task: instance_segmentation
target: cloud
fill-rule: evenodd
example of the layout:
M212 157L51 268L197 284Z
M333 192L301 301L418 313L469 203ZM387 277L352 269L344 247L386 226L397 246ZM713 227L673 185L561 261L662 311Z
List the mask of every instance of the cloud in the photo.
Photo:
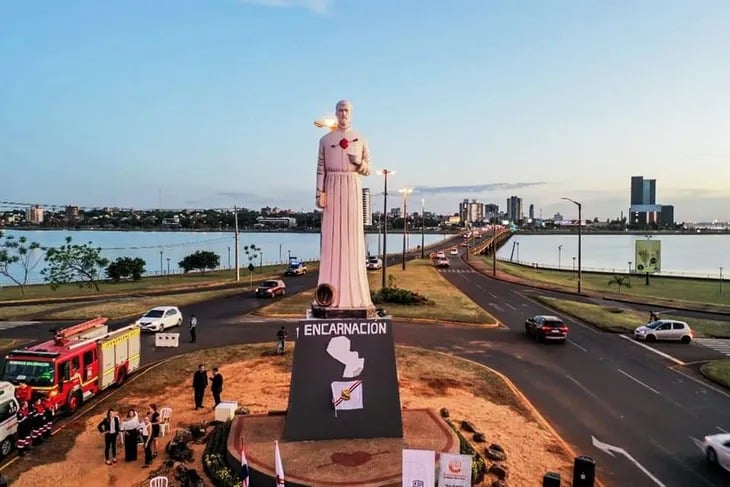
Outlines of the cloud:
M239 2L253 4L263 6L280 8L285 7L289 7L304 8L320 14L327 14L330 12L330 8L334 0L238 0Z
M512 190L541 185L546 184L543 182L520 182L516 183L498 183L471 185L453 186L418 186L414 189L414 193L429 194L475 194L496 191Z

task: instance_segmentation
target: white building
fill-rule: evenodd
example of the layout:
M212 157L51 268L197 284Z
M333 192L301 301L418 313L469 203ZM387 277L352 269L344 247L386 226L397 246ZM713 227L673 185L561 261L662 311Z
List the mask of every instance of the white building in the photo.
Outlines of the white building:
M369 188L362 188L362 204L363 218L364 226L372 226L372 198L371 193Z
M27 209L26 214L26 220L31 223L38 224L42 223L44 218L44 210L42 206L36 205L32 205Z

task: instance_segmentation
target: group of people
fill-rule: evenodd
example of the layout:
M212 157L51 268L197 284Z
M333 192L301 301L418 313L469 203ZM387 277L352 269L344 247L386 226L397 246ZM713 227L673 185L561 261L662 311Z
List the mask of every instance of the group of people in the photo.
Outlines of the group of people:
M144 454L144 463L141 468L148 468L157 455L158 447L158 440L161 428L161 417L156 404L150 404L148 411L141 419L136 410L130 409L124 419L120 419L117 411L112 408L108 409L107 414L97 427L98 431L104 435L105 449L105 461L108 466L117 463L117 443L121 442L124 449L124 462L133 462L137 460L138 444L142 443Z
M55 408L52 402L47 398L38 397L30 404L25 400L21 401L16 415L17 423L17 432L16 447L20 456L24 456L33 447L42 443L50 437L52 432L53 418L55 414Z
M210 380L211 390L214 401L214 409L221 401L221 394L223 390L223 377L220 373L217 367L212 368L213 376L209 378L204 364L199 364L198 369L194 374L193 379L194 398L195 404L195 409L204 408L203 403L204 395Z

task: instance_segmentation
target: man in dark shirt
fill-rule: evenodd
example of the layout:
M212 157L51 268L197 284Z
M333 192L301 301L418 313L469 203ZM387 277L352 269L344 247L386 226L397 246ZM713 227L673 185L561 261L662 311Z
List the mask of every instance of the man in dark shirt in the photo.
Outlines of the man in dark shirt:
M195 409L202 408L203 406L203 402L204 392L208 385L208 377L205 370L205 366L202 364L200 364L197 371L194 373L193 384L195 399Z
M282 355L285 351L285 342L288 335L287 334L285 327L282 325L280 329L277 333L277 353Z
M211 380L211 389L214 400L214 407L218 405L221 401L221 395L223 388L223 376L219 373L218 368L212 368L214 374Z

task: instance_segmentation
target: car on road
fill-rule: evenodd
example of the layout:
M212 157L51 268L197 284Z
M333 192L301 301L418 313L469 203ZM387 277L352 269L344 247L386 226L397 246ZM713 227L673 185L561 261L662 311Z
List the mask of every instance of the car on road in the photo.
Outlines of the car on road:
M445 252L443 251L439 251L436 253L436 257L437 259L446 258Z
M297 276L306 274L307 270L306 265L302 262L291 262L287 268L285 272L285 276Z
M255 293L257 298L264 297L270 298L274 298L277 296L284 296L286 293L286 287L285 283L281 280L265 280L256 289Z
M441 268L446 268L450 267L450 263L448 258L444 257L436 259L436 267Z
M166 329L177 326L181 326L183 319L182 314L178 307L172 306L159 306L149 310L134 323L139 326L142 331L153 332L164 332Z
M458 249L455 247L450 250L450 255L458 255Z
M687 322L667 319L660 319L639 327L634 330L634 338L638 340L643 340L649 342L653 342L662 340L673 341L679 341L688 345L693 339L693 333Z
M377 270L382 269L382 261L379 257L375 256L369 256L366 261L366 269L369 270Z
M722 433L720 434L709 435L704 437L703 448L708 463L714 467L719 466L730 472L730 433Z
M560 318L550 315L536 315L526 320L525 325L525 333L528 337L532 337L537 341L558 341L563 342L567 341L569 329Z

